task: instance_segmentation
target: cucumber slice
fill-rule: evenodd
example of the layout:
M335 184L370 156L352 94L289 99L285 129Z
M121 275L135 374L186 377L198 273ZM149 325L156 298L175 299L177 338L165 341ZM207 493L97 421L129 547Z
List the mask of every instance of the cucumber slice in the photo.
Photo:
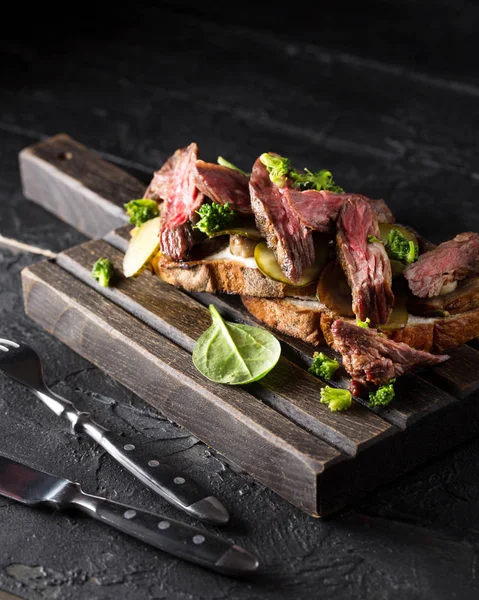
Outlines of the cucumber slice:
M280 267L272 250L267 246L266 242L261 242L255 247L254 257L259 270L266 276L291 286L298 287L303 287L308 285L317 280L327 260L329 249L329 238L324 237L319 237L315 244L316 259L313 265L305 269L299 281L295 283L288 279L284 274Z
M139 274L145 267L154 255L159 251L160 241L159 237L160 223L160 217L155 217L141 225L135 235L130 241L123 261L123 272L125 277L131 277Z

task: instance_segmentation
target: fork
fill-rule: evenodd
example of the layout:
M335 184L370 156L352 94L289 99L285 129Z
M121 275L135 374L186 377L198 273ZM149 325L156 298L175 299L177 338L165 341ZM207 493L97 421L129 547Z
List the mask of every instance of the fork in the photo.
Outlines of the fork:
M72 431L86 434L106 450L112 457L145 485L181 510L198 519L215 524L226 524L229 519L228 511L217 498L209 494L193 479L154 457L142 457L134 444L116 436L111 432L94 421L88 413L79 411L72 402L60 396L48 388L44 378L41 358L34 349L24 343L0 338L0 371L13 380L27 387L47 406L58 416L62 417L70 423Z

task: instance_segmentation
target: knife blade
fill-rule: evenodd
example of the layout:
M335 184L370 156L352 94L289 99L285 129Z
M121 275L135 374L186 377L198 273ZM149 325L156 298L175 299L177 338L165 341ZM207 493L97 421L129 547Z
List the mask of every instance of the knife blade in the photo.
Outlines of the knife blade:
M77 509L98 520L170 554L226 575L240 576L254 573L258 568L259 564L257 559L243 548L223 538L164 516L145 511L135 507L114 502L104 498L87 494L82 491L80 484L34 468L0 455L0 495L30 506L46 505L59 510Z

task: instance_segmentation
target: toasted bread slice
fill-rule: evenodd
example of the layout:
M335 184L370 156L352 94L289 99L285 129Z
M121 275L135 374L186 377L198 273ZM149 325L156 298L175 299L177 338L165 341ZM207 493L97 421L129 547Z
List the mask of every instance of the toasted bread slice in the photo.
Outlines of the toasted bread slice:
M216 259L208 258L194 261L176 262L165 256L157 255L152 262L153 271L164 281L188 292L201 292L235 294L256 297L275 298L313 296L317 283L302 287L290 286L263 275L258 268L254 266L254 259L233 258L229 257Z
M259 320L271 328L315 345L319 345L325 342L330 345L331 341L330 326L338 316L324 305L313 298L299 299L288 298L284 299L258 298L242 295L242 301L247 310ZM479 308L447 317L421 317L409 315L407 326L394 330L385 330L383 334L399 342L403 342L417 349L436 353L440 353L461 345L479 336ZM342 318L346 320L354 322L354 319Z

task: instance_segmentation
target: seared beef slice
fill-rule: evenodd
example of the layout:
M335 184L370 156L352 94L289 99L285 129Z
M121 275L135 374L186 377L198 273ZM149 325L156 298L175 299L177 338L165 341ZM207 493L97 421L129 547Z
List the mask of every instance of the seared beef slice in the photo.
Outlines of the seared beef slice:
M332 231L340 211L343 205L347 200L362 199L368 202L375 213L379 222L394 222L394 218L388 206L383 199L373 200L361 195L345 193L337 193L325 190L318 191L312 190L300 191L292 187L285 186L281 191L301 222L307 227L320 232L328 232Z
M445 284L461 280L466 277L479 274L479 234L470 232L458 234L453 240L442 243L434 249L421 255L416 263L409 264L404 273L412 293L416 296L424 298L437 296Z
M175 152L176 157L170 177L170 183L168 187L168 194L164 204L161 216L160 237L161 252L175 260L181 260L194 243L191 221L195 216L196 212L203 202L204 196L196 187L195 170L198 148L196 144L192 143L187 147Z
M376 330L360 327L352 323L341 320L335 320L331 327L332 340L332 347L342 355L343 365L352 378L364 383L371 382L377 385L383 385L390 380L416 368L434 365L449 359L448 355L435 355L415 349L404 343L394 341L380 335Z
M281 268L286 277L294 282L298 282L304 270L313 264L315 256L312 232L303 225L284 197L279 188L271 182L267 169L258 158L253 167L249 185L250 189L251 203L257 226L266 239L268 246L272 249Z
M352 291L353 305L353 313L364 322L368 317L372 324L383 324L387 322L394 304L394 296L391 290L392 277L390 261L382 243L376 242L368 243L368 236L380 237L377 218L369 202L362 198L353 196L344 203L340 212L337 228L337 243L338 255Z
M248 215L252 214L249 187L249 177L238 171L225 166L207 162L200 160L196 160L196 186L202 193L216 203L223 204L229 203L231 208L241 214Z

